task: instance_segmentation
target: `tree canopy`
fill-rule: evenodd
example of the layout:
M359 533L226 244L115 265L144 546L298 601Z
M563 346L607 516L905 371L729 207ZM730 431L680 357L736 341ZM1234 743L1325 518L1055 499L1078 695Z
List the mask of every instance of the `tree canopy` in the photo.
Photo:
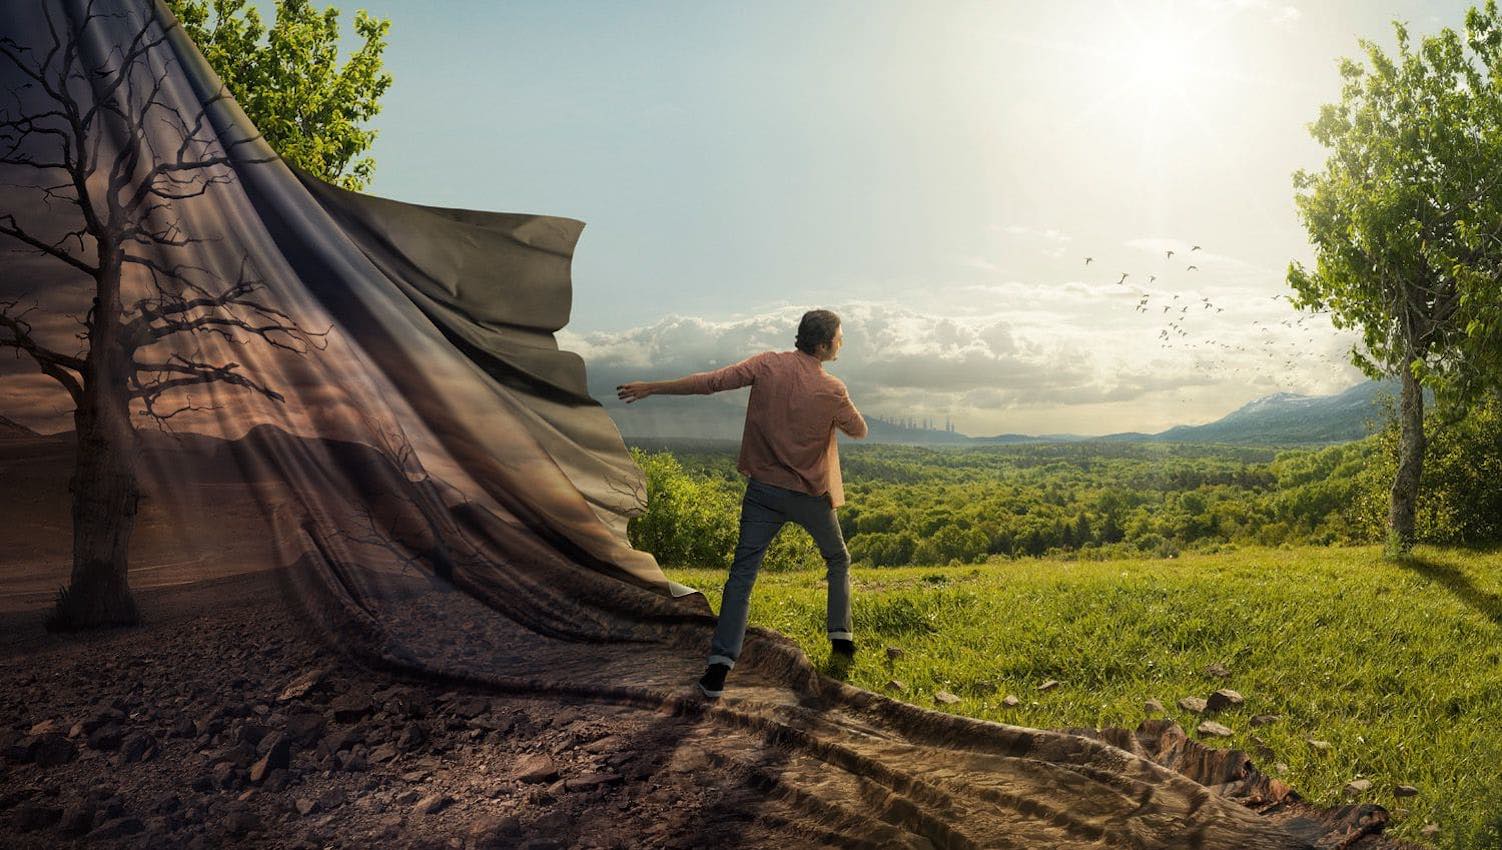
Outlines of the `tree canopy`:
M333 6L319 12L306 0L276 0L275 22L268 30L249 0L166 0L168 4L236 100L271 145L286 160L330 183L357 190L370 184L375 159L363 155L373 143L377 132L362 125L380 111L379 100L393 80L382 68L382 54L391 22L356 11L353 28L363 44L341 65L338 60L339 12Z

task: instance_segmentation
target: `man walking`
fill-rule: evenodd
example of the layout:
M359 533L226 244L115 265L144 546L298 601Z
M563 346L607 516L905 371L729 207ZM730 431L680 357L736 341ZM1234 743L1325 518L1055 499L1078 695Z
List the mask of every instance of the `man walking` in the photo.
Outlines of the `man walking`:
M857 439L868 434L867 423L851 401L844 382L825 371L822 363L836 359L843 342L839 317L829 310L813 310L802 315L793 351L766 351L715 371L697 373L671 381L630 383L618 386L618 396L629 403L653 394L707 394L751 385L737 469L749 478L741 506L739 539L726 584L706 670L697 687L710 699L722 695L724 679L739 657L746 629L751 589L768 545L786 521L796 522L811 534L828 566L827 630L834 651L849 661L855 652L851 629L849 558L835 511L844 501L835 428Z

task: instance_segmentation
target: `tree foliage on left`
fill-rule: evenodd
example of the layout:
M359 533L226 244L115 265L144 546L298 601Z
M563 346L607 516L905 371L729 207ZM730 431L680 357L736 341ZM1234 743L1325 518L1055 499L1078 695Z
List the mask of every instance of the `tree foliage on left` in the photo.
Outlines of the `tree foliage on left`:
M326 181L355 191L366 187L372 179L375 161L365 153L376 139L376 131L363 126L380 111L380 99L392 82L392 76L382 70L382 56L391 22L357 10L353 30L362 43L343 64L339 64L339 11L332 6L319 12L306 0L276 0L275 21L268 30L249 0L165 0L227 88L273 149L289 162Z

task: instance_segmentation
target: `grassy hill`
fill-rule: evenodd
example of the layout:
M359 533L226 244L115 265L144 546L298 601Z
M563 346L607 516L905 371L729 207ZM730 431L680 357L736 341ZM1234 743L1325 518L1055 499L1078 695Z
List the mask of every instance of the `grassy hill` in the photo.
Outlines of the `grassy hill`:
M1203 718L1177 707L1178 700L1230 687L1245 696L1245 704L1212 716L1235 732L1215 745L1242 748L1262 768L1321 805L1342 803L1347 782L1368 778L1372 789L1350 799L1380 803L1397 816L1388 834L1445 848L1502 847L1502 618L1502 549L1475 551L1421 547L1403 564L1382 561L1378 547L1300 547L1146 560L1089 562L1031 559L974 566L858 569L853 573L855 637L864 650L848 673L851 684L887 693L889 680L903 682L902 699L993 721L1044 728L1137 726L1151 698L1189 731ZM822 571L794 570L759 575L752 602L751 624L775 629L797 640L816 661L827 657ZM666 570L672 578L702 590L717 610L726 567ZM953 706L934 701L939 689L961 697ZM889 666L884 650L898 647L905 654ZM1229 678L1206 674L1211 664L1225 665ZM1399 784L1417 788L1414 798L1394 795ZM1271 724L1251 726L1254 715L1276 715ZM1044 692L1037 688L1050 678L1063 683ZM1015 708L1003 705L1009 693L1021 701Z

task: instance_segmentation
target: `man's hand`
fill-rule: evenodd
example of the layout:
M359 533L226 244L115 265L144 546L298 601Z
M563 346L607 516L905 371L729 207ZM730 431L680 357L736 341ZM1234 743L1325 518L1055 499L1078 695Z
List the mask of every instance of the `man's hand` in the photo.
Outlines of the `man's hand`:
M655 393L653 382L638 381L617 386L618 398L625 400L628 404L633 401L642 399Z

